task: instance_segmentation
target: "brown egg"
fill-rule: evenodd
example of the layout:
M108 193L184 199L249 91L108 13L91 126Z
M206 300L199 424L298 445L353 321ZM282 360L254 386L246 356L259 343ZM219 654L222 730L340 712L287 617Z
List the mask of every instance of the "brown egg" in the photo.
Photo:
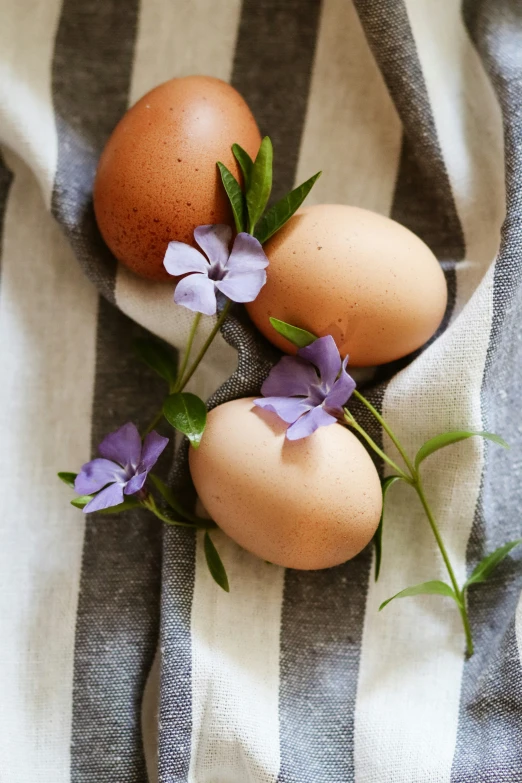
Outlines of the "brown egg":
M202 76L173 79L157 87L143 97L124 115L111 136L100 159L94 189L94 207L98 225L105 241L117 258L141 276L158 280L170 279L162 264L168 241L175 240L192 243L194 227L214 223L233 223L228 200L221 184L216 163L219 159L239 178L239 171L231 151L232 144L237 142L255 158L260 142L260 134L248 106L236 90L221 80Z
M367 210L343 205L318 205L302 209L264 246L271 265L267 269L267 282L255 301L247 305L248 312L259 330L272 342L284 351L295 352L290 344L271 327L269 320L271 316L305 329L319 336L332 334L342 355L350 354L350 363L355 366L368 366L386 363L406 355L422 346L436 331L444 315L447 299L445 278L435 256L419 238L399 223Z
M278 565L299 569L322 569L342 563L358 554L370 541L378 525L382 506L382 498L379 478L369 454L353 434L339 424L321 428L307 438L296 441L285 440L286 425L276 415L254 406L252 397L226 403L211 411L200 448L190 450L190 468L195 487L206 510L222 529L241 546L263 559Z

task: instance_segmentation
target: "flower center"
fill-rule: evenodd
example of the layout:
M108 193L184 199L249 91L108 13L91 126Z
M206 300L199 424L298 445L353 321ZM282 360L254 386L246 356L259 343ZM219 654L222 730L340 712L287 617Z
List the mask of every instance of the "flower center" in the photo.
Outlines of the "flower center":
M326 396L326 393L320 384L310 386L308 399L310 403L315 407L319 406L323 403Z
M218 262L214 262L216 263L211 264L210 269L208 275L209 279L216 282L220 281L224 278L225 274L225 270Z

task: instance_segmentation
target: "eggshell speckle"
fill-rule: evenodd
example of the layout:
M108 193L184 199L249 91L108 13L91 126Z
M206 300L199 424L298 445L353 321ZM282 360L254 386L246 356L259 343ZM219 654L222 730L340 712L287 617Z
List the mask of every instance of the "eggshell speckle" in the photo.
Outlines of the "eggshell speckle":
M208 513L233 540L256 555L275 564L298 569L321 569L337 565L355 556L369 543L378 525L383 504L379 478L369 454L353 434L339 424L319 429L311 437L291 442L285 439L286 426L276 415L254 406L252 397L226 403L210 411L200 448L190 450L190 469L197 492Z
M343 356L349 354L353 366L379 365L402 357L421 347L435 333L443 318L447 300L446 281L437 259L423 241L399 223L367 210L344 205L316 205L301 210L264 246L271 265L267 269L267 282L255 301L247 305L250 316L260 331L283 351L294 352L291 345L272 328L269 322L271 316L305 329L319 336L332 334Z
M254 158L261 140L258 128L248 106L236 90L221 80L202 76L173 79L157 87L143 97L124 115L111 136L100 159L94 187L94 207L98 225L105 241L117 258L141 276L159 280L170 279L162 264L168 241L175 240L193 244L193 231L198 225L233 222L230 206L220 180L216 162L221 161L239 178L239 170L231 151L232 144L238 142Z

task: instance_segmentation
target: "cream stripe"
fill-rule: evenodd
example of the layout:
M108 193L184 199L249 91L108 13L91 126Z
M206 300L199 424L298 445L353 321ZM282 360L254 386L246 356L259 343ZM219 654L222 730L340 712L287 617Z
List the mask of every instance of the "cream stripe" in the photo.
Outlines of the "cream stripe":
M0 495L0 614L3 630L1 646L0 685L3 706L0 712L0 768L4 783L22 783L35 780L45 783L65 783L69 781L74 641L83 534L83 516L68 504L72 493L56 479L57 470L78 468L90 450L90 422L95 354L96 294L83 276L72 253L46 209L35 180L19 159L9 154L6 161L15 174L6 213L0 296L0 363L3 379L0 388L0 429L3 439L0 459L3 491Z
M480 394L492 319L493 272L505 199L500 175L503 165L499 109L478 58L462 25L458 0L441 4L426 0L411 0L407 5L439 137L466 243L466 262L457 268L457 311L450 329L427 351L389 384L383 406L384 414L409 451L414 453L423 441L436 433L465 426L481 429ZM379 603L405 586L430 579L446 577L421 508L407 486L392 489L387 507L383 545L384 559L380 582L370 584L360 669L356 724L356 783L387 783L391 778L406 783L447 783L450 779L458 722L463 656L463 639L458 613L449 600L434 597L399 600L378 614ZM478 497L483 461L483 446L478 438L437 453L424 466L425 487L461 583L465 577L466 548Z
M193 720L192 757L188 783L243 783L247 780L257 783L275 783L279 769L279 636L284 570L265 563L244 551L223 534L213 534L213 539L226 566L232 592L227 594L217 587L208 573L200 539L198 543L192 619L193 668L192 673Z
M401 143L401 124L369 47L351 0L325 0L321 16L320 28L306 120L296 180L302 181L320 169L324 171L306 203L342 203L353 204L387 214L390 210Z
M62 3L58 0L25 0L17 3L4 2L1 9L0 44L0 141L18 154L35 174L49 207L57 161L58 147L51 92L51 67L55 35Z

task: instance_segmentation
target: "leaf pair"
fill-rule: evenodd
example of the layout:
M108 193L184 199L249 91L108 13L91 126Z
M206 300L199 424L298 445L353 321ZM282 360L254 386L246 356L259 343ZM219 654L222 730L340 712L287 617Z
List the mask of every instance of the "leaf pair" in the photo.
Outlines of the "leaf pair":
M245 192L227 167L221 162L217 163L223 184L231 205L237 233L245 231L255 236L262 245L283 226L301 205L322 172L319 172L296 188L265 212L272 189L273 150L270 138L264 137L254 162L245 150L237 144L232 145L232 151L242 171Z
M482 431L454 431L441 434L430 439L421 446L415 458L415 468L418 469L419 465L429 456L439 449L443 448L474 436L478 436L489 440L505 448L509 448L509 445L499 436L493 433Z
M460 596L456 594L454 590L450 585L438 580L428 581L405 589L396 594L382 603L379 608L379 612L392 601L397 598L404 598L423 594L428 595L436 594L453 598L460 609L463 604L463 597L466 590L474 584L483 583L490 577L494 570L516 546L522 544L522 539L518 539L505 544L483 558L474 569L472 573L463 586Z
M97 512L98 513L107 515L116 514L129 509L135 508L141 505L134 497L128 495L122 503ZM69 487L73 489L75 488L74 484L77 474L70 472L60 472L57 474L59 479ZM91 495L85 495L83 496L79 496L70 501L73 506L82 510L90 501L95 496Z

